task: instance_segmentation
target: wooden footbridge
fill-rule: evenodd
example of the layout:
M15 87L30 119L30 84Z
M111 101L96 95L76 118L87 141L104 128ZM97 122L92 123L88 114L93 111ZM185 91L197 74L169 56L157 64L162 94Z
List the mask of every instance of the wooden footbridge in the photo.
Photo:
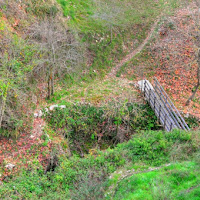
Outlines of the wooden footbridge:
M179 112L170 99L165 91L156 78L154 78L154 85L150 85L152 84L147 80L143 80L138 82L139 85L141 90L144 94L145 99L147 100L151 107L154 111L158 119L166 131L170 131L173 129L178 129L189 130L189 128L184 119Z

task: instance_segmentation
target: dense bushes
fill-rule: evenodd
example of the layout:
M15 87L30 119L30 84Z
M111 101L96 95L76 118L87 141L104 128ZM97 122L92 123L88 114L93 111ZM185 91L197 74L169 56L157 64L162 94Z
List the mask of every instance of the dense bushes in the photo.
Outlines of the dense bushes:
M54 79L62 74L68 74L70 71L77 70L78 63L82 62L79 50L80 46L77 39L61 19L62 12L59 13L58 5L53 1L41 1L29 0L27 1L1 1L0 4L1 9L0 26L1 31L0 34L0 49L1 47L0 56L0 128L0 136L13 136L13 132L17 132L31 125L26 122L31 122L30 118L32 110L40 98L36 98L39 89L44 88L42 92L45 93L47 89L49 96L54 93ZM37 87L39 82L43 82L44 87ZM34 102L32 105L32 98Z
M13 199L23 198L42 199L48 198L49 199L61 199L65 198L78 199L99 199L103 198L108 182L107 182L109 175L121 167L130 169L132 168L141 170L150 166L157 166L174 161L174 156L178 159L175 161L183 161L188 159L192 160L193 154L198 156L199 146L199 133L190 133L178 130L174 130L173 132L168 133L161 131L150 131L142 132L136 135L127 143L120 144L115 148L106 150L105 152L97 151L95 155L88 155L84 158L79 158L75 156L68 159L65 157L60 157L60 165L56 168L55 172L50 172L45 175L39 165L35 167L36 170L31 171L31 167L29 170L25 170L21 175L0 186L0 194L1 199L8 199L9 197ZM181 147L181 152L174 150ZM187 142L188 146L184 146Z
M1 115L0 123L0 128L6 129L11 133L12 131L22 127L22 120L26 118L29 112L28 107L29 109L32 102L27 100L32 97L30 91L31 86L34 87L34 85L29 82L29 78L33 68L36 66L36 61L39 56L39 52L37 51L36 46L32 45L28 43L17 35L15 34L11 34L6 31L2 33L3 39L1 39L0 46L4 46L4 47L0 54L1 63L0 64L1 67L0 72L0 80L1 84L0 89L0 117ZM6 136L10 136L12 134L5 134Z
M134 133L139 130L155 130L160 128L158 124L157 119L150 107L147 105L139 105L132 103L116 103L112 102L105 106L100 107L96 107L90 104L73 104L67 103L65 109L57 108L53 111L49 113L46 113L46 119L56 132L63 134L66 138L70 140L72 149L79 149L79 151L87 152L91 148L104 145L104 146L109 145L117 144L118 142L122 142L128 139Z
M32 0L30 0L25 2L26 8L26 12L31 12L33 14L42 18L45 18L47 16L55 16L58 11L57 5L50 0L44 1Z

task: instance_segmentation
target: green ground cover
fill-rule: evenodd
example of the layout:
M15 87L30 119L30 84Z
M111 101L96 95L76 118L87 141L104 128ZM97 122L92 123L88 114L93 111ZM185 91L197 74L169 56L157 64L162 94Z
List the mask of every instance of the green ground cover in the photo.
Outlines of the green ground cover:
M143 199L149 200L170 199L188 199L195 200L200 199L200 183L199 164L192 162L185 162L183 163L175 163L169 166L164 167L161 169L150 172L144 173L139 173L132 176L121 181L118 186L115 190L114 199L132 200Z
M187 197L193 199L198 199L199 190L198 186L199 182L199 133L174 130L173 132L168 133L161 131L149 131L136 134L131 140L126 143L119 144L116 148L107 150L103 152L99 151L92 155L86 155L84 159L74 156L67 159L64 155L60 157L60 163L54 172L49 172L45 175L43 170L37 162L28 169L24 169L20 175L9 179L0 186L1 199L64 199L99 199L112 198L108 194L109 187L113 184L113 180L108 177L117 170L128 170L133 169L139 173L119 182L119 183L113 198L118 199L122 197L125 199L141 199L145 196L151 199L186 199ZM147 173L143 173L151 167L160 166L163 168ZM171 163L170 167L162 165Z
M59 96L66 97L66 84L68 90L70 86L77 84L80 85L80 81L90 83L98 77L104 77L107 72L113 67L116 61L120 60L127 54L139 46L146 37L152 25L158 16L171 13L179 4L179 0L172 0L165 2L164 0L156 1L145 0L141 2L140 0L134 1L127 0L119 1L115 1L111 0L107 1L90 0L82 1L72 1L58 0L57 2L62 6L64 17L68 18L67 23L77 34L85 47L85 55L86 61L85 70L80 73L74 73L66 76L60 85L61 87L59 92Z
M133 100L129 104L127 100L129 96L133 97L137 96L136 91L126 86L130 83L121 80L109 79L102 81L102 77L113 67L115 62L134 49L142 43L156 18L162 14L170 14L178 5L178 0L163 1L139 0L134 1L128 0L118 1L110 0L106 1L90 0L79 1L75 0L56 0L61 6L65 18L74 35L84 48L85 65L83 71L71 72L66 74L61 80L57 79L56 92L52 99L48 103L57 103L61 105L66 104L66 110L58 109L46 116L47 125L41 138L45 141L41 145L46 146L50 140L54 140L56 136L62 136L63 140L52 149L53 154L58 155L59 162L56 168L45 173L37 156L29 163L21 158L26 167L20 170L18 174L14 176L10 175L4 178L3 183L0 182L0 199L69 199L78 200L119 199L187 199L198 200L200 195L199 185L200 181L199 170L200 164L199 149L200 133L175 130L169 133L160 130L154 131L160 128L154 114L147 105L136 104ZM55 6L47 6L46 1L41 4L34 0L29 0L27 12L43 17L57 10ZM20 68L30 62L30 58L36 51L30 50L31 46L25 46L22 50L23 55L19 54L20 61L14 62ZM149 58L143 50L144 56L139 55L130 62L137 63L139 58L142 61ZM130 134L121 142L119 137L129 131ZM135 172L125 178L121 178L130 170ZM120 69L117 76L121 75L126 69L125 67ZM102 133L104 134L100 147L98 141ZM4 29L4 25L0 24L0 30ZM65 153L70 149L71 155ZM191 118L191 124L196 124ZM127 77L134 80L134 77ZM151 171L155 167L159 168Z

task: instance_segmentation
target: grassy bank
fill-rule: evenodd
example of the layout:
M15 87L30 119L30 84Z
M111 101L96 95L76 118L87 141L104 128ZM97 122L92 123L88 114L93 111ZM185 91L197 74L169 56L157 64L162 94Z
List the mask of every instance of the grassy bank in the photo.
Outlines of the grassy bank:
M58 0L57 2L61 5L64 15L69 26L77 33L85 47L85 66L83 71L77 75L77 73L69 75L67 75L60 87L65 89L61 90L59 95L66 96L65 92L67 83L67 90L72 85L76 85L77 79L80 85L80 79L83 83L87 83L91 84L91 80L96 80L97 77L104 77L117 62L130 52L139 46L146 37L152 25L158 16L171 13L176 8L180 5L178 0L171 0L166 2L163 0L157 1L144 0L146 1L136 1L124 0L122 5L121 1L115 1L111 0L107 1L89 0L83 2L77 1L72 1Z
M106 194L108 199L112 197L108 190L113 183L116 187L114 195L116 200L123 195L124 199L136 198L140 199L146 195L150 199L165 197L169 194L169 199L183 199L187 197L195 198L199 191L197 186L199 183L199 133L186 132L175 130L169 133L158 131L152 131L142 132L136 135L128 143L119 144L116 148L107 150L103 152L97 151L82 158L75 156L67 158L64 155L60 157L59 165L54 172L48 172L46 175L40 165L35 164L26 169L24 169L20 175L12 178L8 178L0 188L1 199L40 199L105 199ZM122 180L116 185L123 173L129 170L133 170L138 173L134 174L126 179ZM154 171L144 172L156 166L161 168ZM156 190L162 191L165 193L156 193ZM168 167L163 165L171 163ZM121 172L116 174L116 170ZM150 193L152 187L154 191ZM132 192L132 187L134 187Z

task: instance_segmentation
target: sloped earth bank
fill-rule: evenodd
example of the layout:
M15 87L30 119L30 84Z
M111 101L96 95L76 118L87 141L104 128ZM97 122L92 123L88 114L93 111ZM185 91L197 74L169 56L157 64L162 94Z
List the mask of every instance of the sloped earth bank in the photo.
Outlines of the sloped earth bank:
M50 143L44 146L41 137L43 133L43 129L45 124L44 120L40 118L35 118L33 122L33 130L32 130L30 135L27 135L27 133L22 134L16 141L11 139L9 140L5 138L1 139L0 140L0 148L1 146L0 155L0 164L2 171L0 171L1 176L0 179L3 180L11 174L11 170L14 173L19 170L22 166L28 168L29 164L31 164L32 161L36 159L40 162L44 162L48 158L48 154L45 155L41 153L44 152L49 152L51 148L52 144ZM14 165L12 170L7 169L4 165L8 165L6 164L10 164Z
M31 135L24 134L19 138L15 144L14 144L12 140L2 139L0 141L1 150L0 151L0 164L2 168L0 179L3 180L11 174L11 171L5 168L5 164L11 163L15 165L12 172L15 172L23 166L24 167L28 168L30 161L40 162L44 167L46 166L52 149L58 143L50 140L47 141L43 139L45 123L42 118L35 118L33 122L33 127ZM136 91L133 87L134 82L127 79L132 74L138 74L136 73L138 66L133 64L121 78L116 77L117 72L126 63L138 56L149 42L154 34L159 22L160 18L154 23L147 37L141 45L118 63L106 77L97 87L95 82L95 84L86 89L84 97L75 100L90 101L97 105L104 99L108 101L114 98L117 99L122 97L124 93L119 93L128 87L128 91L125 94L126 98L132 94L130 93L131 89L134 94ZM183 110L185 113L189 112L198 116L200 112L196 108L200 105L193 102L185 111L183 108L186 98L194 85L193 81L195 76L196 65L192 65L191 69L187 71L177 63L173 65L177 70L172 74L168 72L168 67L165 59L161 60L168 55L163 49L158 53L162 53L162 55L158 54L150 59L151 65L157 65L159 60L160 67L152 70L156 70L155 76L156 76L175 102L179 109ZM151 47L155 50L161 48L162 45L166 46L170 49L175 48L174 50L178 51L185 56L183 63L187 63L191 61L192 57L194 57L194 52L190 45L192 45L191 41L187 39L181 39L179 33L178 35L174 34L175 30L171 29L166 33L158 38L160 39ZM185 20L190 13L190 9L185 9L177 12L177 17L171 17L170 20L174 20L174 23L182 29L187 28ZM113 90L109 91L105 88L108 81L111 81L114 86L114 95ZM95 98L93 94L90 99L89 93L91 90L97 94ZM71 100L72 96L70 95L61 100ZM149 73L148 68L146 63L142 63L139 67L142 65L146 65L147 71L144 75ZM183 79L179 77L184 75L187 81L183 83ZM56 137L56 141L61 141L63 138ZM174 46L175 41L179 45ZM180 38L178 41L173 38ZM169 59L173 59L172 54ZM197 98L200 96L198 91ZM172 44L168 42L172 40ZM141 79L141 77L137 77L137 79ZM170 87L169 83L173 84ZM175 87L173 86L180 86L181 87ZM191 24L191 21L187 22ZM119 85L119 91L117 90ZM150 52L147 53L151 55Z
M159 42L158 40L153 47L157 53L156 49L161 48L162 52L158 50L159 53L155 56L155 61L160 61L160 68L157 69L155 75L163 86L168 92L174 101L177 107L186 114L192 114L200 119L200 89L196 94L194 101L191 102L189 106L185 106L186 101L191 95L194 87L197 83L197 63L195 62L196 46L194 45L194 41L192 37L193 33L192 33L194 26L193 26L195 22L192 18L192 16L196 10L196 8L192 6L178 11L175 17L170 17L168 20L173 24L174 28L167 33ZM168 56L170 61L168 63Z
M153 35L153 33L154 33L159 21L160 21L161 16L157 17L157 21L156 19L154 23L152 26L150 31L149 32L149 33L146 38L143 42L142 44L129 54L122 59L111 71L108 75L108 77L112 76L110 77L116 76L117 71L125 64L128 62L139 53L142 51L145 46L149 41Z
M60 146L56 144L60 144L63 139L61 136L54 136L52 141L49 136L45 132L45 123L44 119L40 118L35 118L33 121L33 126L30 134L24 133L17 139L0 138L0 180L6 180L16 173L22 168L26 168L27 169L32 166L32 163L36 164L36 165L40 163L45 169L49 162L50 155L52 150L56 148L59 151L63 151ZM11 163L11 169L8 168Z
M28 168L32 161L39 162L45 167L47 165L49 156L51 151L53 147L57 146L55 141L51 140L46 141L43 139L45 123L43 119L39 117L34 118L33 124L33 128L29 136L27 133L22 134L15 142L6 138L0 139L0 165L2 170L0 172L0 180L4 180L8 178L18 171L22 167ZM104 102L109 101L113 99L117 100L118 99L131 99L138 103L140 101L136 94L137 92L133 87L133 82L126 79L117 78L117 81L115 76L117 71L121 66L127 62L142 50L151 37L156 27L159 20L157 19L153 25L147 37L141 45L131 53L125 57L122 61L121 60L102 83L101 81L99 87L96 81L93 88L92 85L83 92L87 92L86 98L81 97L81 98L76 100L87 101L89 101L97 105L98 105L100 101L104 100ZM8 163L14 165L13 169L8 169L5 167ZM111 83L112 91L107 89L108 81L112 82ZM92 90L93 93L96 93L96 97L92 93L91 99L87 90ZM70 96L66 97L68 98L62 99L70 101ZM59 136L55 139L60 141L64 138L59 138Z
M153 82L153 77L156 77L174 102L176 107L186 115L192 115L200 119L200 90L198 90L194 99L189 106L185 105L187 100L191 95L197 82L197 64L195 60L195 56L198 49L196 45L195 34L195 22L197 7L191 3L187 8L180 9L172 16L163 19L159 24L159 26L154 38L141 53L131 60L126 66L124 65L118 72L121 70L121 77L136 80L143 78L149 79Z

